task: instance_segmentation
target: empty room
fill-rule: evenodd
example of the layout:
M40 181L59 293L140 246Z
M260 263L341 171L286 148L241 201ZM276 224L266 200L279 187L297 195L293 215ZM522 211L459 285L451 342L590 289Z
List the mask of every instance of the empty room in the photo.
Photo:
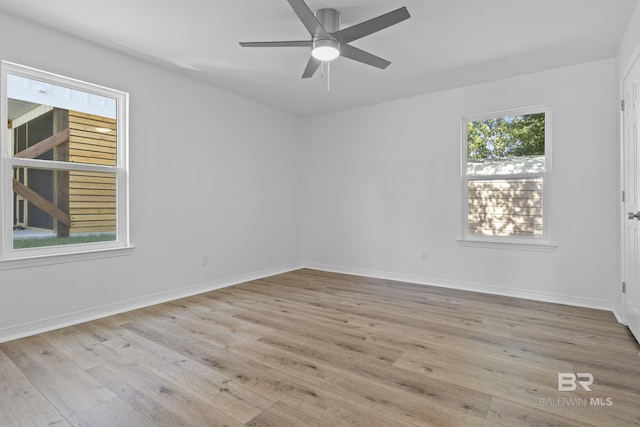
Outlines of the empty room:
M570 426L611 427L640 426L640 152L638 141L640 62L640 6L638 0L374 0L148 1L0 0L0 119L7 127L0 134L0 426Z

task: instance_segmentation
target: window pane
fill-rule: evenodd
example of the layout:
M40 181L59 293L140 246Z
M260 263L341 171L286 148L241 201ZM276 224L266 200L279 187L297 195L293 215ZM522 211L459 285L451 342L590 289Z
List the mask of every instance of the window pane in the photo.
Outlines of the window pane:
M504 236L543 237L543 182L542 178L528 179L474 180L468 182L468 230L470 235Z
M508 116L467 122L467 175L498 175L532 173L538 173L545 170L545 113Z
M14 167L13 192L13 245L15 249L116 240L116 175L111 173L86 172L82 171L65 171Z
M11 140L13 157L116 166L117 142L116 99L101 96L40 81L9 74L7 82L9 126L11 130Z

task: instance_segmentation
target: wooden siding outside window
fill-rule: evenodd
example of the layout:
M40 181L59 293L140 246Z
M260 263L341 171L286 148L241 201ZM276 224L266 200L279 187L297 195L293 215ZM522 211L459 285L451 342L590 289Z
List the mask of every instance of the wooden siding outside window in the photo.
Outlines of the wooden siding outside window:
M88 233L116 231L116 174L99 172L69 171L69 213L71 221L70 233ZM75 163L84 163L115 166L117 159L116 120L84 113L69 111L69 161Z

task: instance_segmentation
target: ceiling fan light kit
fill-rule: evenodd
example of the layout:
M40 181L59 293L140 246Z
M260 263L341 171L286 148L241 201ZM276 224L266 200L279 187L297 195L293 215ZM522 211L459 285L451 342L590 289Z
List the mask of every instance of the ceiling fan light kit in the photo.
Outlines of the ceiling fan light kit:
M408 10L404 7L344 29L340 31L340 15L337 10L329 8L320 9L314 14L303 0L287 0L290 5L311 36L310 40L263 42L240 42L241 47L311 47L311 55L301 78L309 78L313 76L321 64L335 59L340 56L378 68L385 69L390 62L353 46L349 43L410 18Z
M313 41L313 48L310 54L316 59L322 61L331 61L337 58L340 54L339 42L329 39L321 39Z

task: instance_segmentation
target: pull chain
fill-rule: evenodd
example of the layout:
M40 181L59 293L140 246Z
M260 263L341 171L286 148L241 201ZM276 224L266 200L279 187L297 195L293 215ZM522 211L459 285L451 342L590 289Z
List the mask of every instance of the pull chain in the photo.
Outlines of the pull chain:
M321 61L321 78L323 78L326 76L327 80L327 92L330 92L330 62L328 61ZM325 62L326 64L326 74L325 73Z

